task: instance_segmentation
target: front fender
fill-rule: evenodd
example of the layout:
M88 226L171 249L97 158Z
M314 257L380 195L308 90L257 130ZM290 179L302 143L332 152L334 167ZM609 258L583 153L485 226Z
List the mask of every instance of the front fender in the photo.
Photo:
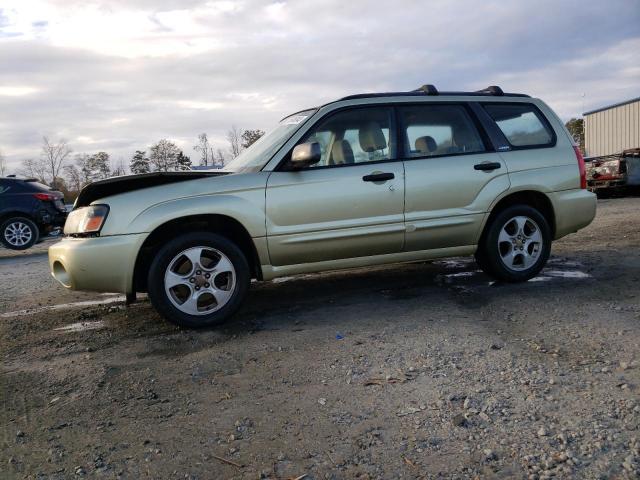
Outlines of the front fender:
M262 237L266 236L265 221L265 199L263 190L262 191L244 192L244 197L226 194L216 194L170 200L156 204L144 210L134 218L125 229L130 232L150 232L169 221L188 216L213 214L229 216L242 224L246 229L251 237Z

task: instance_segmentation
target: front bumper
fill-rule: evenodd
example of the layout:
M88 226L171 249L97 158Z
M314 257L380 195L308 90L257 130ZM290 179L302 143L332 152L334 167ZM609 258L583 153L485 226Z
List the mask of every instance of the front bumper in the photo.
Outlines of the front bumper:
M75 238L67 237L56 243L49 248L49 266L53 277L65 287L75 290L87 290L104 292L133 293L133 276L137 253L148 234L132 234L112 236L85 238Z

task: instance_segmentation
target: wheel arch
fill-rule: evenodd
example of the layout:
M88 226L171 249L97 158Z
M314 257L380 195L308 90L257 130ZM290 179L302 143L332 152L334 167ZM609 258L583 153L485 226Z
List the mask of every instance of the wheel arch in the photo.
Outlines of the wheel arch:
M250 267L252 278L262 279L260 260L254 241L243 224L231 216L216 214L201 214L181 217L170 220L158 226L148 235L137 254L133 275L133 290L139 292L147 291L147 274L154 254L163 244L165 240L187 232L204 231L218 234L234 242L242 251L246 257Z
M521 190L515 192L511 191L495 202L485 220L479 240L480 243L485 236L488 227L495 216L505 209L513 205L520 204L527 205L537 209L545 218L549 224L552 238L555 238L556 226L556 220L555 211L551 199L543 192L536 190Z
M14 210L4 212L0 213L0 223L4 222L8 219L14 217L23 217L29 219L37 225L39 225L35 217L26 211Z

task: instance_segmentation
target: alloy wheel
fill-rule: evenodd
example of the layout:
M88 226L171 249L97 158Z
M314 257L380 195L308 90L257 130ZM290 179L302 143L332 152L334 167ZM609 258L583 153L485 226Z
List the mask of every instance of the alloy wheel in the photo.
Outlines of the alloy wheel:
M15 221L5 227L4 237L9 244L15 247L21 247L29 243L33 237L34 233L29 225L20 221Z
M174 306L184 313L191 315L205 315L217 311L226 305L233 295L236 285L236 271L230 259L222 252L213 248L201 246L197 246L182 251L173 258L166 269L164 281L166 295Z
M498 253L504 265L509 269L515 271L520 271L527 270L535 264L541 254L543 245L543 239L542 234L538 225L534 220L526 216L516 216L507 221L501 229L498 238Z

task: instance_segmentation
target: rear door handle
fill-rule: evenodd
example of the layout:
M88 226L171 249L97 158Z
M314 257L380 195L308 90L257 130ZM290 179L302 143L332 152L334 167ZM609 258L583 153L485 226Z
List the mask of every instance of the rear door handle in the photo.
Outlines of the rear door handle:
M474 165L474 169L476 170L489 171L501 168L501 163L497 162L485 162L478 164Z
M366 182L380 182L394 179L395 177L394 173L376 173L372 174L366 175L362 177L362 180Z

